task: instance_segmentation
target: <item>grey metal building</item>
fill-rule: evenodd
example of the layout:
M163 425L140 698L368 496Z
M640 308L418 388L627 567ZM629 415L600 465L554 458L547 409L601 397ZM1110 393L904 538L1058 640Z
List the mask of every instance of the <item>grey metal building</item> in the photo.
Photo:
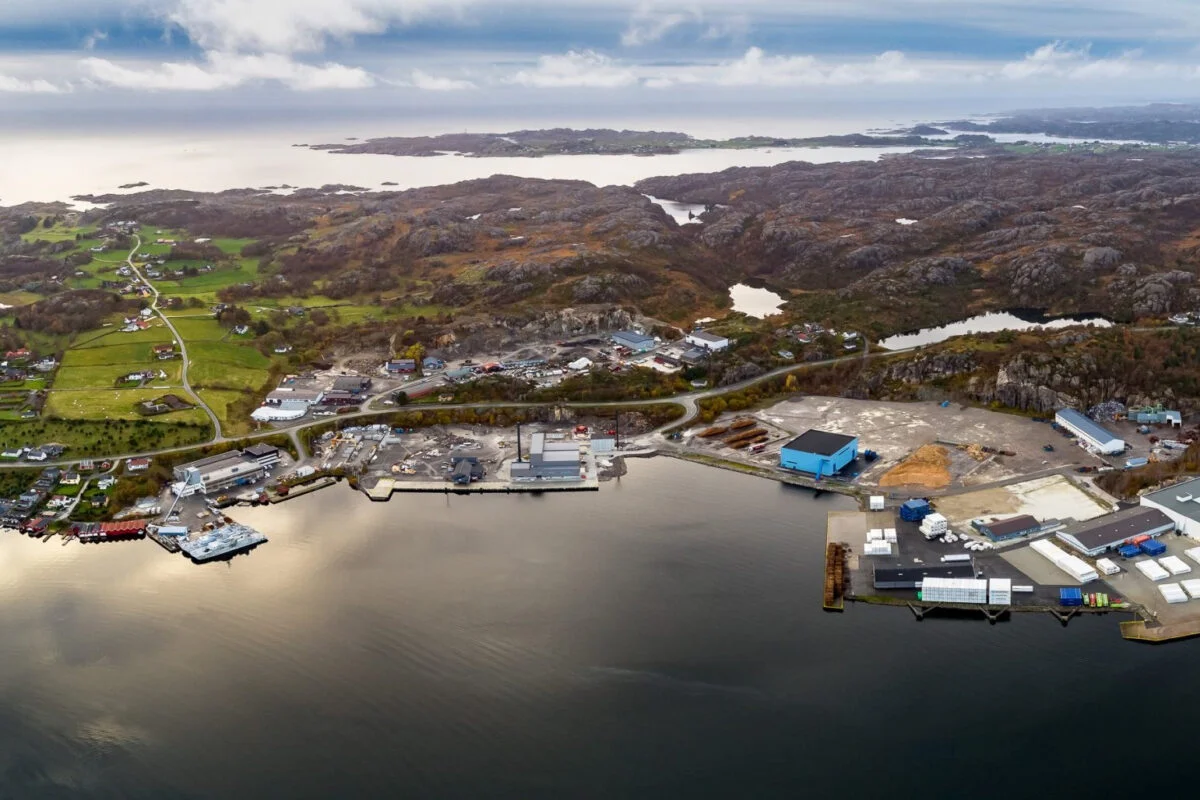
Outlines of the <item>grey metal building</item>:
M509 471L514 480L580 480L581 454L577 443L565 441L548 441L545 433L534 433L531 438L530 450L526 460L513 462Z
M1071 525L1057 532L1056 537L1084 555L1094 557L1115 549L1131 538L1143 535L1155 537L1175 530L1175 522L1160 510L1140 506Z
M925 578L975 578L974 566L970 563L955 563L923 566L886 568L876 567L873 571L873 584L875 589L916 589Z

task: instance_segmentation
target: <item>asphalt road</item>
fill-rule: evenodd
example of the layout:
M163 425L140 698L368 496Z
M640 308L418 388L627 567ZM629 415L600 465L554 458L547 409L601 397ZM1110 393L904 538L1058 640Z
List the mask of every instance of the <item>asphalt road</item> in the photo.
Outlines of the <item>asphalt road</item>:
M174 337L179 347L182 361L181 382L185 391L208 416L214 427L214 437L209 444L227 441L223 434L220 422L217 416L207 404L192 388L188 380L189 359L185 340L178 332L171 321L158 306L160 294L156 286L144 278L134 262L133 257L141 247L141 238L135 234L135 245L126 258L127 264L139 281L149 288L153 295L152 309L163 321Z
M440 404L428 408L443 409L496 409L500 408L573 407L595 408L648 406L670 403L682 406L685 412L684 417L672 421L651 432L650 435L660 434L667 429L692 423L699 414L699 401L731 393L789 373L855 360L864 361L913 351L920 348L908 348L903 350L870 352L868 347L861 353L818 361L780 367L753 378L735 384L657 399L602 402L571 401L531 402L494 402L455 404ZM374 417L413 407L399 407L382 411L368 409L340 415L335 418L316 420L286 429L274 429L238 437L223 437L218 426L215 437L207 442L151 451L90 456L95 459L118 459L153 456L192 450L207 445L239 439L259 439L283 433L289 436L303 459L306 455L298 435L300 431L331 422ZM41 462L35 465L20 462L0 464L0 469L58 466L67 466L80 460L75 458L56 462ZM392 393L388 392L373 396L367 401L366 406ZM205 410L216 420L210 409L204 406ZM186 386L186 361L183 378ZM415 407L420 411L426 407Z

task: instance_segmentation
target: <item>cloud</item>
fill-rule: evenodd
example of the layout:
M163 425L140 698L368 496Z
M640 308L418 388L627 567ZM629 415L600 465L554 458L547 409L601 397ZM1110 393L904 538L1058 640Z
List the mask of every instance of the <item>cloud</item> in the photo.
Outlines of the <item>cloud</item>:
M109 37L106 31L96 30L84 37L83 44L83 48L89 51L94 50L97 44L102 41L106 40Z
M1054 41L1040 47L1026 55L1022 60L1004 64L999 72L1002 77L1015 80L1025 80L1033 78L1110 79L1128 76L1135 68L1141 51L1128 51L1115 58L1091 58L1090 45L1074 48L1062 41Z
M790 86L849 85L869 83L910 83L920 81L924 75L923 71L908 60L903 53L896 51L885 52L868 61L837 63L826 63L810 55L770 56L758 47L750 47L740 59L722 64L714 70L713 82L726 86Z
M0 93L43 94L62 93L64 89L45 80L39 79L28 80L0 74Z
M504 82L535 88L562 88L575 87L598 88L618 88L636 84L639 79L632 67L623 65L609 57L592 51L570 51L564 55L543 55L538 60L536 68L521 70L507 78Z
M457 0L279 0L174 0L163 15L171 23L184 30L192 41L203 49L227 52L282 53L319 52L332 40L344 41L359 35L382 34L395 24L407 24L433 14L457 13L462 4Z
M235 88L249 82L274 81L299 91L366 88L376 83L370 74L359 68L335 63L316 65L304 64L278 54L249 55L209 52L204 62L167 62L152 66L125 66L106 59L91 57L80 62L85 73L96 82L116 88L157 91L212 91Z
M411 74L410 85L415 88L427 91L457 91L477 88L475 84L468 80L451 78L431 75L419 69L414 69Z
M650 3L643 3L633 14L626 29L621 36L621 44L627 47L636 47L660 41L668 32L688 22L700 17L699 10L688 13L678 12L657 12Z

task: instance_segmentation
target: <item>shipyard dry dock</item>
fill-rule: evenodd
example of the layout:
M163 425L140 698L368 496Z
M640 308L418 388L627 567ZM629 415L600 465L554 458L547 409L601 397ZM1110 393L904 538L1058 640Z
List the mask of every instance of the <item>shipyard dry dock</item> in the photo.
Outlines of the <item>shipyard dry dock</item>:
M1191 613L1195 618L1188 628L1163 629L1154 619L1154 609L1141 603L1139 597L1150 599L1147 592L1125 591L1138 579L1130 576L1138 570L1121 570L1125 581L1088 582L1084 596L1107 591L1115 598L1128 601L1128 609L1060 605L1060 589L1081 586L1065 572L1044 575L1048 582L1038 583L1001 555L1004 547L993 544L992 550L965 550L965 541L986 542L983 536L956 535L957 541L952 543L926 539L917 522L902 519L893 507L882 511L837 511L828 513L826 536L826 568L823 606L828 610L842 610L844 600L908 607L919 620L932 612L971 613L994 622L1011 612L1046 612L1065 622L1077 614L1121 612L1143 617L1122 623L1122 633L1126 638L1160 642L1173 637L1163 634L1200 635L1200 601ZM927 578L987 582L987 586L1011 587L1002 602L990 602L996 595L982 595L979 603L921 599L917 582ZM891 554L867 555L869 539L891 545ZM893 541L887 542L879 533L891 529ZM1009 546L1028 549L1027 540Z
M465 475L460 483L451 474L440 480L382 476L374 480L366 477L360 481L361 490L373 501L387 501L393 493L404 492L461 494L522 493L599 491L599 475L595 455L584 445L572 458L569 471L565 468L558 470L562 474L541 478L512 478L512 462L505 462L493 473L478 481Z

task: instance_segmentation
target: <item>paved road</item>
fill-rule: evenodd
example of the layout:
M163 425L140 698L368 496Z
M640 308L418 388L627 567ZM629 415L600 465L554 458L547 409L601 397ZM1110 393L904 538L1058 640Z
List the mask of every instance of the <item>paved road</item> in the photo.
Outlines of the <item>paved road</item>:
M670 403L682 406L685 412L683 417L665 424L647 435L660 434L667 429L692 423L699 414L699 401L737 391L789 373L855 360L864 361L909 352L920 348L909 348L903 350L856 353L852 355L801 364L787 365L735 384L657 399L600 402L570 401L513 402L507 401L455 404L440 404L433 406L402 406L381 410L369 408L370 404L390 395L391 391L375 395L368 399L364 410L340 415L336 417L312 421L288 428L263 431L240 437L224 437L219 435L207 442L152 451L100 456L92 458L119 459L138 457L148 457L192 450L205 445L237 439L256 439L281 434L287 434L302 457L306 454L299 438L300 431L335 421L352 420L405 410L482 409L554 407L606 408L647 406ZM44 462L34 465L26 463L1 463L0 469L54 466L65 466L78 462L76 458L58 462Z
M181 379L183 388L206 413L214 426L214 438L208 443L217 443L227 441L222 432L220 421L215 413L190 385L188 376L189 364L186 342L176 329L173 323L158 306L160 294L156 286L143 276L134 262L133 257L141 247L141 238L135 234L135 245L126 258L126 263L135 275L153 294L152 310L161 318L174 337L179 347L182 361Z

